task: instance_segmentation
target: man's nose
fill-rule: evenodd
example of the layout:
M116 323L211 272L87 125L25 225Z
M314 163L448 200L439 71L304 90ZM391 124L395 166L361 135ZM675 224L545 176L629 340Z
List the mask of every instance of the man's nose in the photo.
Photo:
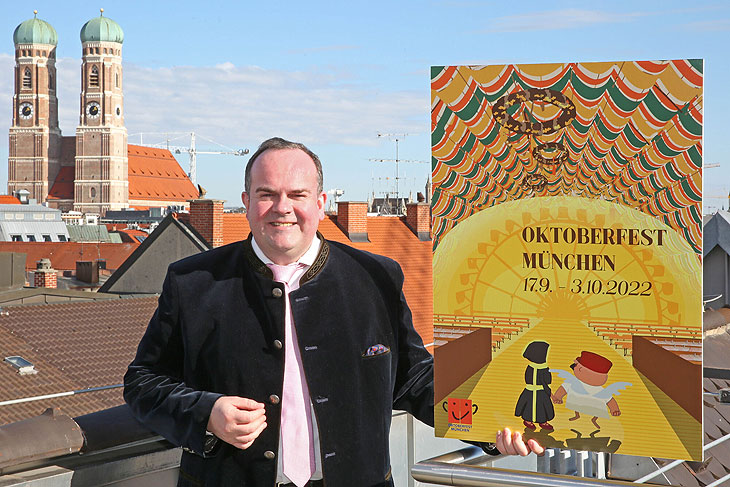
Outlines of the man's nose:
M279 213L285 214L291 212L292 210L291 200L285 195L277 197L274 203L274 210Z

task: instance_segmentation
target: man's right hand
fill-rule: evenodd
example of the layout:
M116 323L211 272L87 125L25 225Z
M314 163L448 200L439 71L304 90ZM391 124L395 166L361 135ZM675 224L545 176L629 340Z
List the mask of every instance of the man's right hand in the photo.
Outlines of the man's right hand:
M215 401L208 421L207 430L220 439L240 449L247 449L267 426L266 421L264 405L251 399L234 396L222 396Z

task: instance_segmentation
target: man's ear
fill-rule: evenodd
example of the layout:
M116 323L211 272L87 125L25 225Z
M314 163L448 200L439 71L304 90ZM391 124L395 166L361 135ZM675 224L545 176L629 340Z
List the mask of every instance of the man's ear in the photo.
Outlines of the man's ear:
M319 220L323 220L325 216L325 207L327 199L327 195L324 191L319 195L317 203L319 210Z
M249 206L249 195L245 191L241 193L241 198L242 202L248 212Z

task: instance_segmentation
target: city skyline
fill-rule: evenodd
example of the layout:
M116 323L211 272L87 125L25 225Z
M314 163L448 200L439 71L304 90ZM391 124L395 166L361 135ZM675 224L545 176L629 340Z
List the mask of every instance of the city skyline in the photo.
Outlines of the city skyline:
M730 103L720 90L729 67L723 49L730 35L730 8L721 3L705 2L690 8L678 2L614 3L589 10L574 2L558 2L549 10L526 6L498 6L485 2L455 1L330 5L323 1L285 7L214 2L201 9L191 2L149 4L135 1L98 4L124 29L125 120L132 144L139 144L139 134L194 132L233 149L254 149L263 139L277 135L307 143L321 157L325 171L325 189L344 188L343 200L365 200L371 193L394 189L395 164L373 162L368 159L394 159L396 149L391 137L378 138L377 133L412 134L399 141L399 159L430 161L429 70L431 65L559 62L700 57L705 58L705 163L721 164L707 172L706 196L724 196L730 187L730 162L722 144L721 113L730 109ZM64 135L73 135L78 124L81 51L79 29L100 12L77 1L61 5L42 0L26 8L10 7L0 22L6 41L0 44L0 108L7 112L0 120L0 131L7 134L12 111L13 59L12 31L21 22L33 16L33 9L57 30L59 121ZM198 158L198 181L211 197L225 199L227 206L238 206L246 157L201 154ZM423 190L431 164L400 164L401 195ZM707 198L705 208L727 206L727 201ZM165 135L146 135L143 142L164 143ZM0 144L0 159L7 162L8 142ZM187 154L175 155L183 169L188 170ZM0 182L7 189L7 166L4 162ZM214 145L198 139L199 150L215 149ZM188 145L189 139L171 137L173 145Z

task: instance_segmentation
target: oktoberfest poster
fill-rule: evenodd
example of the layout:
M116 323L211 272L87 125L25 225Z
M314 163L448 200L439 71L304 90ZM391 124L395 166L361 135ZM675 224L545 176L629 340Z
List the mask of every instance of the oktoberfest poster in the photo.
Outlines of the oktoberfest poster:
M702 460L702 284L701 277L703 60L687 60L480 66L434 66L431 72L432 179L434 318L436 372L435 423L437 436L494 442L495 433L506 425L549 448L565 448L677 459Z

